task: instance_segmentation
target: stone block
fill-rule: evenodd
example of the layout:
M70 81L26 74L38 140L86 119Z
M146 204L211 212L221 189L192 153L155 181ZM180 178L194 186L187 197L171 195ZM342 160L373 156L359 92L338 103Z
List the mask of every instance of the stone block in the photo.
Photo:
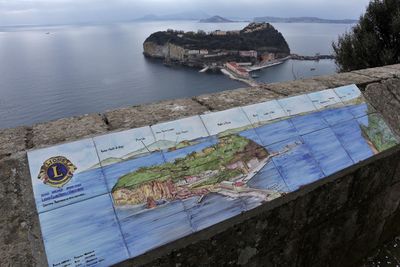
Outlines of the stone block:
M368 100L375 108L376 110L380 112L391 127L397 134L400 134L400 103L386 85L381 83L374 83L367 86L364 93L365 96Z
M26 148L26 138L28 131L27 127L16 127L18 128L4 129L0 129L0 159L1 159L14 153L25 150Z
M39 221L34 202L31 181L25 152L14 153L11 157L0 160L0 235L0 266L47 266L47 262L41 235Z
M269 90L278 94L286 96L301 94L320 90L326 89L330 87L330 86L314 78L310 78L312 79L307 79L291 81L287 82L277 83L266 84L264 87Z
M399 77L400 75L400 70L393 68L379 67L375 67L377 68L373 68L358 70L351 72L371 77L382 79L386 79L390 78Z
M394 96L399 102L400 100L400 79L388 79L383 81L382 84L385 85L388 89Z
M392 65L387 65L384 67L389 68L390 68L398 70L400 70L400 64L396 64Z
M206 107L190 99L179 99L175 100L162 101L157 103L130 107L109 111L104 114L112 130L121 129L127 129L140 127L154 124L160 122L172 120L195 115L208 111Z
M365 85L369 83L376 82L380 80L379 78L370 77L351 72L348 72L344 73L340 73L329 75L320 76L313 78L318 81L319 81L324 84L331 88L347 85L351 84L355 84L361 86Z
M229 90L217 93L202 95L195 97L194 99L199 102L206 106L210 109L214 111L218 111L240 106L264 102L269 100L278 98L280 95L270 91L266 90L261 87L254 87L252 88L242 88L233 90Z
M107 126L100 115L96 114L90 114L92 115L87 115L76 117L61 119L49 122L37 124L32 127L32 137L31 142L33 147L35 148L44 146L48 146L67 141L72 141L84 138L83 137L95 135L103 133L107 131Z

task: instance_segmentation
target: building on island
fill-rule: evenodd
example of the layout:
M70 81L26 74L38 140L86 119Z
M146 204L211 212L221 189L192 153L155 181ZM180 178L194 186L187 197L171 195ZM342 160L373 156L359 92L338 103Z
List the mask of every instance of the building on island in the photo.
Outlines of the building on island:
M235 62L229 62L225 64L226 68L235 75L239 77L240 78L245 78L245 79L249 78L249 74L247 70L241 66L239 65Z
M253 50L248 50L250 51L239 51L240 58L241 57L252 57L257 58L257 51Z

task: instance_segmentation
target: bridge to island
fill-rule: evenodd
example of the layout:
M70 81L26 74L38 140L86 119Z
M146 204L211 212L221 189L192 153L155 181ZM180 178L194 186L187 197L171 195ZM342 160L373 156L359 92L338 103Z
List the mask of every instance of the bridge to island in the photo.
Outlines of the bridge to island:
M194 266L200 264L221 266L230 264L248 266L262 265L313 266L330 265L355 266L375 248L400 233L398 221L400 214L400 155L399 146L396 145L368 158L265 203L257 207L153 249L139 256L119 264L123 266L169 266L173 265ZM42 266L48 265L39 219L33 191L27 156L27 151L50 148L56 145L115 132L189 117L274 100L352 84L356 84L376 112L380 114L394 133L400 135L400 64L280 83L265 84L184 99L170 100L107 111L101 114L90 114L27 126L0 130L0 190L2 221L0 232L0 265ZM64 218L60 217L56 221L61 223ZM65 225L58 230L63 232ZM244 183L252 181L244 179Z

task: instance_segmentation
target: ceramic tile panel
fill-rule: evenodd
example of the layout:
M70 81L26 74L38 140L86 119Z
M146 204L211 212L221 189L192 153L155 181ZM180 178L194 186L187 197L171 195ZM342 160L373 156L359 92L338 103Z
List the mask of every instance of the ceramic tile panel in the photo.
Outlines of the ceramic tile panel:
M95 137L94 140L100 161L107 184L110 193L121 177L141 168L165 163L161 152L159 152L159 147L149 126L109 134Z
M325 177L309 149L299 137L297 137L275 144L271 145L267 147L270 154L273 155L273 160L288 187L291 192L297 190L301 187Z
M277 100L281 106L282 106L286 113L290 116L308 113L311 112L316 111L316 109L310 99L309 99L307 95L300 95L292 97Z
M326 128L321 130L304 135L302 137L305 142L305 144L309 147L312 154L317 161L325 175L330 175L354 164L353 162L339 141L334 133L331 128Z
M102 194L107 193L107 188L101 168L99 166L99 161L92 138L78 141L59 145L43 149L28 151L28 158L33 189L36 204L38 212L42 212L50 210L97 196Z
M353 85L227 110L96 137L40 150L30 151L28 155L35 197L48 258L50 265L73 264L72 259L78 261L79 266L94 264L106 266L134 257L238 215L307 185L399 144L399 140L379 114L374 113L357 88Z
M46 251L49 266L109 266L130 258L126 247L115 215L111 200L109 194L105 194L93 198L42 213L39 215L44 243Z
M322 110L322 109L338 107L343 105L340 99L335 92L331 89L310 93L308 95L317 110Z
M243 111L244 111L251 122L255 127L273 121L285 118L287 115L286 113L280 105L277 100L270 101L242 107Z
M366 116L362 117L357 120L361 128L363 136L368 139L370 146L375 153L382 152L399 144L399 138L390 128L384 120L381 115L374 113L376 114L370 114Z

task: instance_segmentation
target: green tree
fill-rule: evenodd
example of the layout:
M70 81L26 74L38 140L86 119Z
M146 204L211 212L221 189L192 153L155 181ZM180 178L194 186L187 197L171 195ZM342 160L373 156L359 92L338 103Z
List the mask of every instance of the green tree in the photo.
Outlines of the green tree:
M336 63L340 71L350 71L365 68L375 67L399 63L400 61L400 0L374 0L369 3L365 14L361 16L358 24L352 28L352 30L339 37L337 43L333 43L334 54Z

